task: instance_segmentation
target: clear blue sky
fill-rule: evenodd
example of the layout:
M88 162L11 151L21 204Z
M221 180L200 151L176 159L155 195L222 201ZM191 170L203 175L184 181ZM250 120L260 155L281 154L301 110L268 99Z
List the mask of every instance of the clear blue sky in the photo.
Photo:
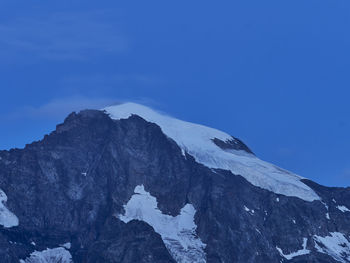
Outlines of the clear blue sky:
M101 1L84 0L68 1L22 1L12 0L0 2L0 150L23 146L53 130L69 111L81 108L95 108L118 101L133 101L145 103L179 118L218 128L244 140L259 157L320 183L332 186L350 186L350 90L350 2L346 0L240 1Z

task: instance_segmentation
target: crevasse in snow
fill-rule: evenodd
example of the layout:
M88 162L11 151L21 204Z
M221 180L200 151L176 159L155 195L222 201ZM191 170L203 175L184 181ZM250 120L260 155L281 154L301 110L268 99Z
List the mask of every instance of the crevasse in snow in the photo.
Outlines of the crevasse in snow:
M185 263L189 262L198 263L206 263L206 258L204 250L205 245L196 234L196 229L197 227L194 221L194 217L196 212L195 208L190 204L186 204L181 210L180 214L174 217L174 216L163 214L158 208L157 199L145 190L143 184L135 187L134 193L135 193L124 207L125 213L118 216L119 219L126 223L132 220L138 220L143 221L151 225L158 234L160 234L169 252L178 263Z
M7 201L7 196L0 188L0 225L4 226L6 228L15 227L13 226L18 226L19 222L17 216L10 211L9 211L5 205L5 204Z
M225 151L216 145L212 140L216 138L223 141L232 140L232 136L218 130L201 125L182 121L157 112L147 107L133 103L126 103L102 109L112 118L117 120L129 118L133 114L137 115L143 118L147 121L157 124L162 129L163 133L176 142L181 149L194 157L196 161L210 168L230 170L234 174L241 175L254 185L282 195L298 197L306 201L320 200L319 196L309 187L300 181L303 178L264 161L251 154L241 154L240 151Z

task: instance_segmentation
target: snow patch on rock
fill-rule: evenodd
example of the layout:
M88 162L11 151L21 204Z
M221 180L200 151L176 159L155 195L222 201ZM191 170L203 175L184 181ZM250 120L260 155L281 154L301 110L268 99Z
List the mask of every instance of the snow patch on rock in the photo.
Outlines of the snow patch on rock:
M210 168L229 170L234 174L241 175L254 185L278 194L297 197L307 201L320 200L319 196L309 187L300 181L303 178L264 161L251 154L237 154L243 151L224 151L212 141L215 138L225 142L235 138L221 131L201 125L191 123L179 120L157 112L147 107L133 103L126 103L120 105L108 107L103 109L111 118L116 120L129 118L132 115L137 115L143 118L147 121L157 124L162 129L163 133L175 141L179 147L194 157L196 161Z
M160 234L168 250L174 259L178 262L193 262L202 263L206 262L206 256L204 250L206 246L196 234L196 229L197 227L194 221L196 210L191 204L187 204L181 209L180 214L174 217L173 216L164 214L159 210L157 200L150 193L145 190L143 185L135 186L134 194L124 207L125 212L124 215L118 215L119 219L126 223L132 220L138 220L146 222L153 227L156 232Z
M13 226L18 226L19 222L17 216L7 209L5 205L7 201L7 196L4 191L3 192L0 188L0 225L4 226L6 228L15 227Z
M72 263L72 257L70 253L65 248L59 247L60 248L45 249L47 250L39 251L35 251L31 253L29 257L23 260L20 260L20 263Z
M59 246L66 248L68 251L71 247L71 243L69 242L62 244Z
M254 214L256 212L252 209L250 209L246 206L244 206L245 211L249 212L250 213Z
M337 208L338 209L344 213L346 212L350 212L350 208L349 210L346 206L342 206L338 205Z
M330 220L329 209L328 205L324 202L321 201L321 202L325 207L327 211L325 215L326 217L326 219Z
M321 237L321 236L314 235L315 247L318 252L326 254L330 256L334 259L341 262L349 262L350 260L350 243L347 239L342 233L338 232L332 232L331 231L330 236Z
M310 250L306 249L307 241L308 240L307 238L303 238L303 240L302 249L295 252L293 252L289 254L284 254L281 248L280 248L276 246L276 248L280 254L282 256L288 260L290 260L294 258L295 257L308 254L310 253Z

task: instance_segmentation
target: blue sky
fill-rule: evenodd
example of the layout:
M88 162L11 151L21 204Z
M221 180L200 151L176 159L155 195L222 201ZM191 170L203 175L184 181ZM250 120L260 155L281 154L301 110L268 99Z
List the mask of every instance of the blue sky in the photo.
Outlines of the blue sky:
M350 48L350 1L297 1L104 1L98 3L94 1L21 1L13 0L0 3L0 150L23 146L53 130L70 111L86 108L97 108L120 101L134 101L146 104L182 119L203 124L221 129L245 141L259 157L325 185L334 186L350 186L350 125L349 120Z

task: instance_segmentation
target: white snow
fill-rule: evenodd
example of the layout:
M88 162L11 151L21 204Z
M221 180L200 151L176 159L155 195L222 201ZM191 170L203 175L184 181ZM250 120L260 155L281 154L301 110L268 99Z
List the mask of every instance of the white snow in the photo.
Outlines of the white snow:
M314 235L315 247L318 252L326 254L330 256L334 259L341 262L349 262L350 260L350 243L342 233L338 232L332 232L331 231L330 236L321 237L321 236Z
M338 209L344 213L346 212L350 212L350 208L349 210L346 206L342 206L338 205L337 208Z
M61 245L60 246L65 248L69 250L71 248L71 244L72 243L68 242L66 243L65 243Z
M20 263L72 263L72 257L70 253L65 248L59 247L60 248L47 249L43 251L35 251L31 253L29 257L23 260L20 260Z
M328 206L325 202L321 201L321 202L325 207L328 212L329 207Z
M134 193L135 193L124 207L125 213L124 215L118 215L119 219L126 223L132 220L138 220L146 222L153 227L156 232L160 234L169 252L176 261L180 263L187 262L193 262L202 263L206 262L206 256L204 250L206 246L196 234L196 229L197 227L194 221L196 210L191 204L187 204L181 209L180 214L174 217L173 216L164 214L159 210L156 198L146 191L145 190L143 184L135 187Z
M4 226L6 228L15 227L13 226L18 226L19 222L19 221L16 215L14 214L6 208L5 204L7 201L7 196L4 191L3 192L0 188L0 225Z
M181 149L182 154L186 159L186 153L184 149Z
M245 211L249 212L253 214L256 212L252 209L247 208L249 207L244 206Z
M330 216L328 210L329 212L329 208L327 204L322 201L321 202L325 207L327 211L325 217L326 215L326 219L330 220Z
M283 250L276 246L276 248L280 254L282 256L288 260L290 260L295 257L308 254L310 253L310 250L306 249L307 241L308 240L307 238L303 238L303 240L302 249L295 252L293 252L289 254L285 254L281 251Z
M211 140L215 138L225 141L234 139L230 135L218 130L201 125L191 123L179 120L157 112L147 107L133 103L126 103L102 109L113 119L126 119L134 114L139 116L150 122L155 123L162 129L163 133L176 142L181 148L194 157L196 161L210 168L230 170L234 174L241 175L254 185L271 191L280 194L297 197L307 201L320 200L319 196L309 187L300 181L303 178L280 168L274 165L261 160L251 154L248 154L242 151L224 151Z

